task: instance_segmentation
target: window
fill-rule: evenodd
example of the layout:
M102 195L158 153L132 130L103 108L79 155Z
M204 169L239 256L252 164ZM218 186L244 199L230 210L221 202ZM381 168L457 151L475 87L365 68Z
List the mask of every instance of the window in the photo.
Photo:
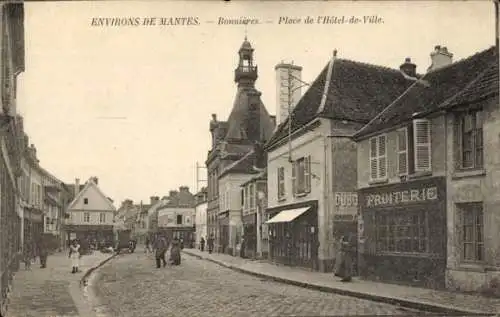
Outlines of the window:
M87 205L88 203L88 198L84 198L84 204Z
M374 137L370 139L370 176L371 180L384 180L387 176L387 161L386 156L387 158L386 147L386 135L379 135L381 136Z
M277 171L278 185L278 199L283 199L285 196L285 172L284 167L279 167Z
M404 128L397 131L397 135L398 149L397 147L398 155L397 166L399 175L407 175L408 173L408 143L407 128Z
M414 165L415 172L427 172L431 171L431 125L429 120L422 119L418 119L413 121L414 147L414 159L415 167Z
M295 161L292 166L292 188L294 195L298 195L308 193L311 191L311 171L310 156L306 156L308 157L303 157Z
M461 226L462 260L468 262L479 262L484 261L484 233L483 229L484 227L482 203L467 203L465 204L457 204L457 207L461 221Z
M182 215L177 215L176 217L176 221L177 225L181 225L182 223Z
M241 190L241 205L243 209L245 205L244 206L245 202L245 190L243 187Z
M427 214L425 210L418 211L409 213L405 211L399 213L389 212L383 212L377 213L376 218L377 252L420 253L426 253L429 249L429 234Z
M84 222L90 222L90 214L89 212L85 212L84 215Z
M466 169L483 168L483 112L479 110L475 110L473 111L465 112L457 115L458 130L457 133L458 139L457 141L460 154L457 160L461 169Z
M106 214L104 213L100 213L100 218L99 216L100 223L105 223L106 221Z
M253 183L249 185L249 198L248 196L249 204L249 209L253 209L255 206L255 186Z
M246 211L249 207L249 187L247 186L245 186L244 191L245 191L244 196L245 196L244 203L244 208Z

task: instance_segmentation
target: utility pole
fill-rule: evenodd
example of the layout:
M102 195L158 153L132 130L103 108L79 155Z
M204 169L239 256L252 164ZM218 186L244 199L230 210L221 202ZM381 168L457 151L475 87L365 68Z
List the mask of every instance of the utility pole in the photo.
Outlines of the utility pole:
M196 162L196 193L198 193L200 188L199 189L199 184L208 181L205 179L200 179L199 170L202 169L206 169L206 167L201 165L200 166L198 162Z

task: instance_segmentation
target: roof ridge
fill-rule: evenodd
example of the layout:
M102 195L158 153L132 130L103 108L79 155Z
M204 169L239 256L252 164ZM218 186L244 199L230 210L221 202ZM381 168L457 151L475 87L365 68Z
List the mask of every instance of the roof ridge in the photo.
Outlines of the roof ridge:
M364 66L377 69L390 71L395 73L400 74L400 70L392 67L375 64L370 63L366 62L357 61L349 59L343 58L338 58L337 61L342 62L342 61Z
M250 151L246 153L243 157L238 160L234 162L230 165L225 168L225 169L221 171L221 174L229 170L235 166L239 163L247 158L252 154L256 152L254 150L250 150Z

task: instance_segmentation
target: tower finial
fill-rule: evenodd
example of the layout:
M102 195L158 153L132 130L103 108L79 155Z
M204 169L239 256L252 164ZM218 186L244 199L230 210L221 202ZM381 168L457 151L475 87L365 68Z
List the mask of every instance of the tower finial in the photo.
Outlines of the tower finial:
M247 41L248 28L248 24L246 24L244 25L245 29L244 32L245 30L245 36L244 40Z

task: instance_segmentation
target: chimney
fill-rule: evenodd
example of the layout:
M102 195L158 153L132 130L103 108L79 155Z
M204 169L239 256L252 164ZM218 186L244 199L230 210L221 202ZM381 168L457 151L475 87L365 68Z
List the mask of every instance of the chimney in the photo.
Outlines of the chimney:
M430 53L431 60L431 64L427 70L429 72L443 67L451 64L452 60L453 54L449 52L448 51L447 47L436 45L433 52Z
M80 190L80 179L78 178L76 178L75 181L74 196L76 197L78 194Z
M175 198L173 197L177 196L177 191L173 190L171 190L170 192L169 190L169 194L168 198L170 199L171 198Z
M276 124L278 125L285 121L289 112L289 106L291 111L301 98L301 88L298 88L302 85L301 81L302 67L293 64L294 63L281 63L275 66L276 76Z
M187 186L181 186L180 188L179 186L179 191L182 192L189 192L189 187Z
M411 58L407 57L402 65L400 65L400 70L409 76L414 77L416 77L416 64L415 64L411 62Z
M156 204L159 200L159 197L157 196L151 196L150 199L150 204L152 205Z
M93 177L93 181L97 186L98 184L98 180L99 182L98 177Z

